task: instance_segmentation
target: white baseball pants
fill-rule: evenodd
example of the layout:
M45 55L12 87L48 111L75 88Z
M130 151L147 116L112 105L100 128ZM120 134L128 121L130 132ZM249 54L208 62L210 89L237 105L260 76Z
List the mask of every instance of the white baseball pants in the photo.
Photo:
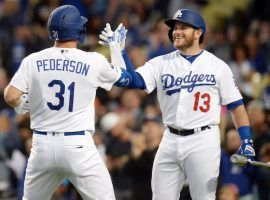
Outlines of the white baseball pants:
M23 200L49 200L56 189L63 181L66 178L73 184L84 200L115 200L115 197L111 180L109 173L104 163L101 158L92 138L91 132L85 132L85 135L72 135L66 136L62 133L47 133L47 135L37 134L33 133L33 144L27 166L24 187L24 195Z
M168 129L165 130L163 137L154 161L152 175L152 182L153 200L179 200L180 192L181 191L186 178L188 179L191 196L193 200L215 200L215 196L220 163L220 135L218 126L212 126L211 129L207 129L199 133L187 136L181 136L170 133Z

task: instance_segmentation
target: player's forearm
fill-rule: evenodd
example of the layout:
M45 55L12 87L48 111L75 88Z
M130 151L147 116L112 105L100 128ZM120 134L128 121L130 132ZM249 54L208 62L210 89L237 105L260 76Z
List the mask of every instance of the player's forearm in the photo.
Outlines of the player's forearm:
M246 111L244 105L241 105L237 107L232 110L231 109L231 114L234 124L237 129L240 127L244 126L248 126L250 125L249 122L248 116Z
M252 160L254 158L255 154L255 152L253 148L253 142L251 136L251 131L249 123L249 121L247 113L243 104L231 110L232 116L232 118L237 129L239 133L241 140L241 145L238 151L238 154L246 156L247 158Z
M128 87L131 88L144 89L146 88L145 83L141 75L135 71L134 66L131 62L125 50L123 50L122 53L123 58L126 65L126 69L130 74L132 78L132 82L130 83Z
M15 107L16 107L20 105L20 98L23 93L23 92L19 90L11 85L9 85L5 88L4 93L4 98L7 104L8 103L10 106Z
M124 61L126 65L126 69L122 69L121 76L118 81L113 85L115 85L119 87L127 87L133 89L144 89L146 88L145 83L141 75L135 71L133 65L129 59L128 56L124 50L123 49L122 53Z

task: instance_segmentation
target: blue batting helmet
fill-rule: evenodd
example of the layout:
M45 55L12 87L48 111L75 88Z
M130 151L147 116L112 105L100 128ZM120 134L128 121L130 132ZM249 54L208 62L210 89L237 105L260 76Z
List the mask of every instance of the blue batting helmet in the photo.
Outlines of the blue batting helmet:
M81 16L79 10L75 7L71 5L65 5L59 7L52 11L52 12L48 20L47 26L49 34L50 39L56 41L57 41L79 40L82 44L83 43L86 32L84 24L88 21L85 17Z
M165 24L170 27L169 33L168 34L171 41L173 41L172 33L174 28L175 23L178 21L192 26L197 29L201 29L202 30L202 34L200 38L199 43L202 43L206 30L206 26L202 16L197 13L196 12L189 9L179 9L174 15L172 19L169 19L165 20Z

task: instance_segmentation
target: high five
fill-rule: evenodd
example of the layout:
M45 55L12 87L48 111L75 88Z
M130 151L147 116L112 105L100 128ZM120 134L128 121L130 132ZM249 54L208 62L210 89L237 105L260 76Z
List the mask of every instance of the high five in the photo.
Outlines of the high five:
M235 83L232 72L227 64L209 52L200 48L202 42L206 33L206 26L202 17L197 13L188 9L180 9L175 13L173 18L165 21L166 25L170 28L168 35L174 46L177 50L169 54L157 57L147 62L135 71L127 56L126 51L122 51L128 72L132 75L132 82L127 86L130 88L144 89L147 93L151 93L157 87L157 96L160 106L162 112L163 122L166 128L153 164L152 181L153 200L178 200L186 177L189 183L192 199L197 200L215 200L215 196L219 171L220 157L220 133L219 128L221 105L226 105L231 112L235 125L238 130L242 140L242 144L238 152L244 155L251 159L255 155L250 138L250 132L249 121L243 104L242 97ZM104 41L104 34L99 38ZM116 52L111 52L113 57ZM121 59L121 57L115 58L114 59ZM105 39L105 42L111 42Z

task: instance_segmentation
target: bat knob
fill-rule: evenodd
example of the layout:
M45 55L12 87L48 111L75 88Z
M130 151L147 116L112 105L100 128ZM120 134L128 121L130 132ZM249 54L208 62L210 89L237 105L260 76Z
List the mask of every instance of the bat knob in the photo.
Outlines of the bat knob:
M237 155L239 154L235 154L230 157L230 161L234 164L241 165L246 165L248 161L246 157L245 156Z

